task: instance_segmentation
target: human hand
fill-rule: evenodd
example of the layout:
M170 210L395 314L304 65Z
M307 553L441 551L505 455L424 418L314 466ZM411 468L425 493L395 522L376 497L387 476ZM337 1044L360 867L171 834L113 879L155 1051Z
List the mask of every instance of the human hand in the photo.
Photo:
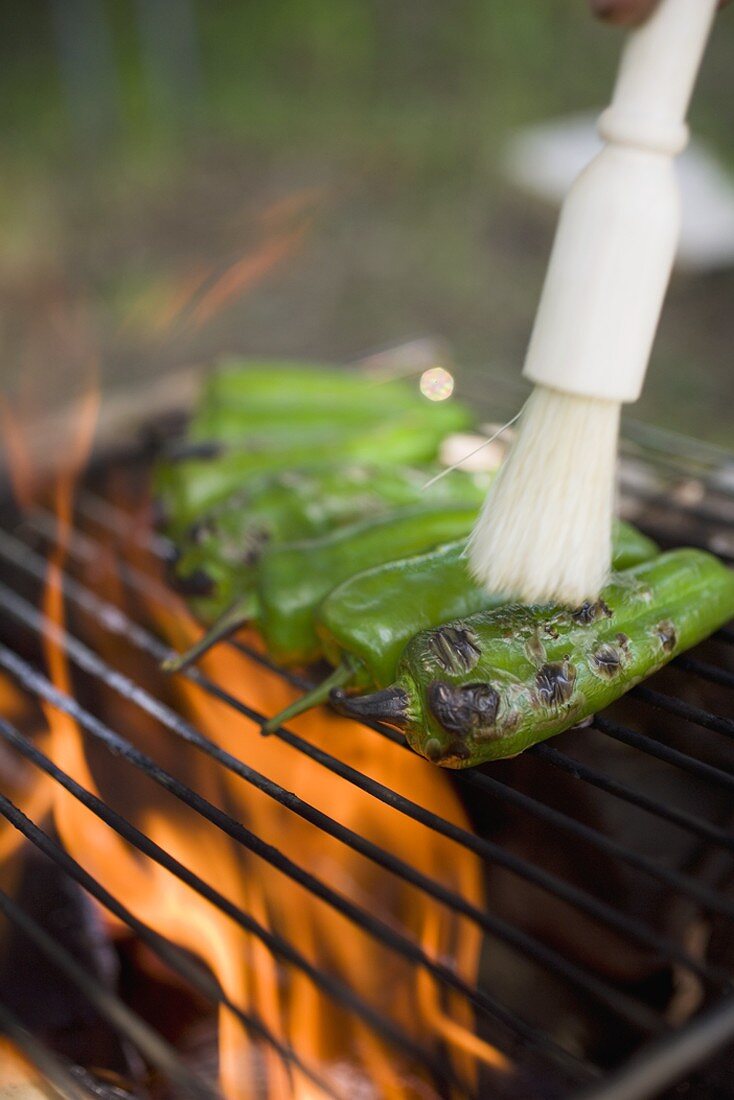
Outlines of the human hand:
M590 0L590 5L594 14L608 22L623 25L634 25L642 22L650 14L659 0ZM720 0L721 7L729 0Z

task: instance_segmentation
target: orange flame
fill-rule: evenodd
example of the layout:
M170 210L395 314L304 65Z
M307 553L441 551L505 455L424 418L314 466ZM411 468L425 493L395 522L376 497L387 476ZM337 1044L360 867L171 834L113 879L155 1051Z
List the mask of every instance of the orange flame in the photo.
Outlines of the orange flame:
M97 751L71 717L47 704L50 752L57 765L128 818L156 843L269 932L295 947L311 966L328 975L423 1049L447 1059L456 1075L472 1086L482 1064L499 1073L510 1068L502 1053L475 1034L472 1010L457 993L440 993L432 977L287 874L237 842L126 763ZM303 969L273 953L265 943L160 865L140 854L60 786L53 785L53 810L58 834L73 857L139 919L206 962L229 1000L259 1019L279 1043L289 1048L340 1095L401 1100L435 1100L434 1082L411 1057L382 1038L361 1017L324 992ZM178 778L344 898L412 942L471 985L476 982L482 939L476 925L306 820L155 723L111 691L102 704L109 722ZM480 908L484 901L479 857L366 792L276 737L262 738L257 724L182 676L170 681L98 626L84 622L90 640L109 663L168 699L207 738L274 783ZM465 829L471 827L447 775L364 727L321 708L301 717L293 726L306 741L388 788ZM255 1092L274 1100L312 1100L323 1092L295 1065L286 1066L273 1048L251 1036L225 1006L219 1015L219 1077L226 1100L248 1100ZM201 325L301 245L312 216L313 196L307 195L266 212L265 228L281 227L212 282L192 280L184 309ZM49 566L43 609L57 626L66 623L61 579L71 527L74 485L91 445L99 398L96 389L81 402L78 432L53 491L59 538ZM204 672L227 692L266 716L282 709L294 696L286 682L232 646L220 646L203 660ZM130 536L130 544L104 544L93 574L83 579L109 599L131 606L121 581L120 558L162 581L158 564ZM177 649L193 640L199 629L182 605L174 610L136 592L130 614L156 628ZM44 646L50 678L62 692L73 695L74 684L64 647L51 639ZM15 436L16 478L28 496L34 479ZM130 532L139 532L148 504L137 500L130 510ZM36 820L44 806L33 804L30 811ZM48 799L49 784L38 785Z
M25 390L14 404L4 395L0 395L0 429L5 445L13 491L21 508L28 509L39 498L42 483L29 443L28 428L32 421L30 411L39 396L33 394L34 371L25 375ZM51 807L54 795L53 782L45 775L26 765L19 764L13 756L8 766L14 767L11 775L5 767L2 773L17 805L34 821L42 820ZM83 401L88 410L82 414L82 430L66 447L61 440L60 463L69 462L68 472L61 474L56 490L59 495L60 515L65 512L67 523L71 486L79 469L83 466L91 445L91 437L96 419L98 401L95 387ZM32 720L28 700L11 680L3 676L0 680L0 710L7 719L21 725ZM81 346L77 318L69 319L55 312L47 321L64 350L78 354ZM22 835L4 820L0 826L0 865L5 865L22 843ZM52 740L47 734L37 735L36 743L43 752L48 751Z
M45 615L58 626L64 626L62 573L72 521L73 493L76 480L90 451L99 409L99 392L97 388L89 391L82 400L78 418L79 430L54 487L53 497L57 522L57 540L49 565L43 603ZM123 875L136 873L135 858L127 846L111 830L98 828L97 818L60 785L54 785L54 812L59 835L73 855L78 845L78 839L81 835L96 859L115 861ZM74 719L47 703L42 703L51 734L51 754L55 763L93 793L100 795L87 760L83 735ZM73 695L73 687L67 657L60 643L48 635L44 640L44 650L50 678L57 687L66 694Z
M428 1048L445 1048L465 1081L474 1079L479 1061L501 1071L509 1069L504 1055L474 1034L471 1009L455 993L441 1004L433 978L399 958L337 911L274 868L201 826L182 832L164 815L153 811L146 826L159 843L266 926L297 947L315 965L337 975L352 990ZM292 1045L309 1065L327 1071L334 1082L345 1064L375 1088L378 1096L406 1098L414 1095L409 1064L364 1024L320 993L303 973L290 966L286 981L261 941L242 932L214 908L175 883L176 903L167 907L164 922L168 935L204 956L231 1000L257 1013L279 1040ZM175 683L179 707L206 736L265 776L448 887L479 907L482 903L481 866L474 855L367 794L276 739L259 737L259 726L182 677ZM217 776L219 802L258 837L275 839L276 846L329 885L415 940L433 960L451 959L456 972L469 982L476 979L481 936L474 926L311 825L228 771L207 774L208 761L199 763L198 785ZM321 709L301 717L293 726L307 741L465 829L469 825L446 774L352 722ZM233 647L221 647L204 658L201 668L214 681L264 715L277 712L293 698L292 688ZM264 1059L226 1009L220 1016L221 1081L225 1095L232 1100L248 1097L252 1074ZM159 629L179 648L199 632L182 606L175 614L158 605L148 608ZM265 1054L270 1097L313 1095L314 1085L296 1073L288 1086L277 1056ZM420 1095L432 1095L425 1080Z
M271 1033L344 1096L361 1081L366 1095L400 1100L435 1097L432 1084L408 1058L317 987L301 969L273 956L260 937L248 932L166 870L139 855L63 790L54 802L58 831L73 856L142 920L207 962L230 1001L259 1017ZM148 781L126 772L128 783L119 806L154 841L267 929L290 943L316 967L331 974L425 1049L446 1053L461 1079L473 1084L480 1062L500 1072L509 1069L503 1054L475 1035L471 1009L456 993L440 998L434 981L317 896L166 795L138 790ZM201 794L340 893L420 945L432 960L447 961L466 982L475 982L482 936L476 926L313 826L237 776L185 745L165 743L166 765ZM205 736L265 776L480 907L482 903L481 866L476 856L372 797L275 738L261 738L258 726L184 677L173 682L177 706ZM293 726L307 741L465 829L469 825L446 774L355 723L321 709L301 717ZM226 1100L247 1100L258 1080L271 1100L310 1100L322 1091L297 1068L286 1069L275 1050L251 1039L237 1018L223 1007L219 1017L220 1083ZM293 693L283 680L231 646L221 646L202 661L204 673L255 710L269 715L289 703ZM80 731L72 720L48 707L56 761L86 787L98 792ZM186 612L150 603L149 618L177 647L193 638L198 629ZM58 623L64 619L57 571L64 538L50 572L45 610ZM50 644L47 657L54 681L64 692L73 689L63 651ZM104 557L105 573L97 581L108 597L119 576L112 557ZM56 495L62 533L70 519L68 485ZM125 733L136 726L115 699L115 726L126 716ZM128 547L122 551L128 561L141 553ZM111 783L119 789L120 779L113 771Z
M38 487L35 467L27 445L24 430L17 413L5 395L0 394L0 432L5 446L14 495L22 509L28 509L36 498Z
M42 1097L43 1082L41 1077L24 1056L10 1040L0 1036L0 1095L10 1097L17 1096Z
M260 214L260 236L254 245L222 269L201 262L182 274L165 281L153 296L154 311L150 319L151 328L160 335L171 335L177 326L184 330L201 328L294 256L303 247L314 224L318 209L327 194L324 188L306 188L267 206Z
M279 263L293 254L295 249L304 241L306 226L301 226L293 230L282 233L266 240L260 247L229 266L215 282L199 298L191 310L190 319L197 326L203 325L228 304L241 295Z

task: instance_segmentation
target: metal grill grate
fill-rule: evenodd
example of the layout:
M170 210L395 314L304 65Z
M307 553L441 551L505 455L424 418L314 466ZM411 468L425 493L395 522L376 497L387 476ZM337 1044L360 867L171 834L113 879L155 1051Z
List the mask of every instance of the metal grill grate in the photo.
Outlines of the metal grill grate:
M106 661L85 639L52 623L37 606L57 528L53 514L40 509L0 531L0 560L9 583L0 583L0 610L10 644L0 644L0 667L33 701L43 700L74 719L93 742L137 769L236 843L318 897L387 949L472 1006L479 1030L515 1062L550 1083L548 1095L600 1100L633 1100L652 1096L734 1038L731 960L694 947L682 936L653 922L643 899L653 897L730 931L734 914L734 816L728 806L734 786L734 661L734 629L728 628L595 720L582 735L573 732L532 749L521 761L453 775L452 780L470 805L488 805L550 842L536 853L513 844L511 832L462 828L340 759L285 727L274 735L287 747L397 812L474 853L507 888L574 914L617 942L651 954L679 981L695 983L698 1009L683 1022L671 1019L660 999L569 953L561 939L497 906L485 910L277 782L214 743L167 703ZM625 1031L624 1055L596 1060L562 1040L552 1019L537 1021L485 979L473 986L409 936L278 848L273 838L257 835L158 764L88 706L57 688L23 647L44 637L60 645L74 668L155 722L167 737L181 740L306 822L476 925L493 948L551 978L553 991L568 990ZM734 561L734 463L722 452L686 445L633 426L627 439L623 487L626 513L662 543L698 543ZM2 719L0 737L7 746L53 778L132 846L165 868L259 940L274 957L297 969L346 1013L352 1013L403 1056L429 1070L440 1094L472 1094L449 1065L340 979L310 962L298 945L271 931L156 844L136 826L57 767L18 727ZM82 579L110 536L164 563L171 550L164 538L131 527L128 515L86 487L77 496L77 526L68 542L69 566L61 579L65 601L95 630L120 640L152 667L171 654L166 642ZM330 1097L345 1095L257 1018L231 1001L208 972L109 894L42 828L0 795L0 813L204 997L231 1010L253 1035ZM0 909L10 923L24 930L96 1007L185 1096L213 1096L212 1085L187 1069L174 1049L84 969L6 894L0 893ZM99 1087L47 1050L0 1003L0 1027L19 1043L61 1096L100 1095ZM179 605L160 578L140 568L129 553L120 570L124 589L172 610ZM570 874L548 854L568 847L590 853L618 876L627 889L600 889L593 874ZM262 725L266 718L194 667L183 675L214 698ZM680 838L686 855L678 862L639 843L646 824ZM276 668L263 654L239 642L233 643L251 661L306 687L303 679ZM588 793L605 812L590 821L574 811L575 793ZM608 823L630 814L638 827L632 839ZM377 723L368 723L375 736L403 746L402 737ZM558 783L570 802L552 796Z

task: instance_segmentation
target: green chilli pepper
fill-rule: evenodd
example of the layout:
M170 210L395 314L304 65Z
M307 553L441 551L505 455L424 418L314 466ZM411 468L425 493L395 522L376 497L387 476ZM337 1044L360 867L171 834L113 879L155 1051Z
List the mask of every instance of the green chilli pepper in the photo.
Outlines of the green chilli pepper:
M379 719L403 731L414 751L443 766L461 768L517 754L596 713L686 649L698 643L734 615L734 574L709 553L692 549L674 550L615 576L596 603L572 610L555 605L522 606L517 604L475 614L417 634L407 646L399 662L394 684L371 695L350 698L342 691L332 692L332 703L351 716Z
M466 408L450 401L425 405L364 431L349 431L335 438L286 446L274 443L265 449L225 447L207 458L190 458L159 463L155 471L153 487L165 515L169 531L174 537L216 504L242 488L252 479L261 475L295 468L367 462L384 466L428 462L434 459L441 440L449 432L465 428L470 418ZM295 427L291 436L298 436Z
M422 406L426 401L415 383L399 380L379 381L353 371L274 363L227 370L214 374L205 385L201 399L187 429L187 438L191 440L237 440L250 435L262 436L269 432L280 434L286 440L289 429L306 438L334 434L335 430L365 426Z
M444 504L481 505L491 479L490 474L455 471L424 489L425 483L438 472L436 468L384 467L354 464L344 467L295 470L265 478L217 506L184 533L175 573L184 592L194 578L194 589L203 593L191 601L193 610L204 622L211 622L255 585L255 566L267 545L319 536L339 526L376 515L401 506L418 503L433 507Z
M289 421L283 410L273 410L264 416L249 412L244 418L236 408L224 410L200 410L190 422L183 440L171 446L171 454L196 457L199 451L221 453L225 446L254 450L265 450L286 446L325 446L361 431L365 431L399 415L392 407L377 414L369 408L361 415L345 415L340 409L334 414L320 410L301 410L293 414L293 420Z
M179 670L194 661L215 642L249 621L256 623L273 657L284 664L306 664L321 656L321 646L315 630L314 612L328 592L355 572L428 549L460 536L467 537L479 510L476 504L470 507L463 506L428 508L424 505L402 508L370 521L348 525L320 538L270 547L263 554L258 567L256 589L230 608L201 640L185 654L166 663L168 671Z
M474 583L468 573L464 556L465 538L422 555L384 564L354 575L332 590L316 610L315 623L325 657L336 668L333 674L266 724L263 732L270 732L285 721L326 700L331 689L338 686L352 691L387 686L394 679L399 659L407 643L418 632L454 619L500 606L503 601ZM619 571L649 559L659 552L656 544L628 524L619 522L615 526L613 567Z
M377 415L392 406L410 407L420 397L415 383L365 373L353 368L274 360L228 360L205 378L200 400L200 407L238 408L245 411L274 409L297 418L306 409L313 407L350 414L361 405L369 405Z

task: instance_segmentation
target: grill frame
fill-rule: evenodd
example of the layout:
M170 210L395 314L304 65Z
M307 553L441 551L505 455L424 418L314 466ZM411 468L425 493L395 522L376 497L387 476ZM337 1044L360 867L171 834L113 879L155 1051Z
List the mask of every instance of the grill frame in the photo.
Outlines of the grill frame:
M716 974L672 943L666 945L668 958L695 974L699 980L721 985L717 1001L685 1025L667 1033L651 1011L639 1011L624 994L588 973L579 973L575 964L521 930L491 915L459 907L459 898L418 872L412 881L442 903L451 905L495 936L582 987L654 1037L615 1072L601 1075L567 1052L552 1050L544 1039L487 997L454 985L478 1009L496 1015L507 1032L506 1051L512 1056L518 1048L524 1057L534 1046L558 1060L559 1074L571 1088L564 1095L573 1100L644 1100L734 1038L734 1001L732 997L732 974ZM734 531L734 522L707 503L709 494L734 506L734 477L729 491L725 470L734 471L734 455L698 444L681 449L681 441L633 424L626 436L623 502L630 516L643 506L650 521L641 525L650 533L670 542L670 533L661 528L655 511L668 505L671 483L681 478L687 485L693 477L704 489L704 505L697 499L690 507L678 504L678 512L688 522ZM403 798L283 727L275 735L292 750L302 752L374 797L462 843L484 859L497 861L513 874L535 876L536 885L566 899L650 947L660 944L639 921L620 920L604 903L529 867L494 843L467 833ZM669 887L687 892L695 903L734 919L734 902L679 872L653 866L649 858L626 848L617 841L492 776L487 769L459 773L454 781L505 801L521 811L600 847L606 854L630 862L639 872L664 880ZM653 799L626 783L575 759L549 742L529 751L546 765L663 819L730 853L734 851L734 831ZM734 775L602 715L596 718L593 726L607 737L729 790L734 787ZM76 603L105 629L118 634L157 661L171 653L167 646L72 576L65 574L63 583L66 599ZM50 548L55 538L55 522L49 514L37 509L13 535L0 530L0 560L42 584L47 558L32 549L30 542L41 537ZM407 876L411 869L398 859L331 819L260 775L265 793L384 867L388 873ZM721 737L734 737L734 721L645 685L633 690L642 704L681 718ZM43 694L76 718L90 733L97 719L52 686L45 677L4 646L0 650L0 667L18 677L35 696ZM68 646L63 632L43 622L43 616L14 591L0 583L0 610L40 636L56 632L72 660L88 660L82 644ZM130 536L124 514L88 489L83 489L78 500L78 517L112 534ZM734 687L734 673L697 658L694 651L675 662L683 673L725 689ZM434 1078L448 1088L461 1089L461 1083L446 1076L446 1067L433 1061L427 1051L412 1049L399 1034L387 1034L383 1025L382 1034L431 1068ZM197 668L191 668L184 675L231 706L262 724L269 716L259 715L208 680ZM126 567L123 582L158 600L166 601L167 590L133 567ZM191 961L168 956L167 962L221 1004L222 993L208 975L192 978ZM261 1021L238 1014L251 1031L270 1044L288 1062L298 1065L298 1054L268 1033ZM92 560L97 552L93 538L75 528L70 543L71 556L81 563ZM300 687L309 686L302 678L276 668L268 658L238 641L233 643L253 661L279 673ZM21 745L24 736L4 722L0 722L0 737L38 764L38 751ZM196 746L252 782L254 771L222 750L213 753L209 747ZM138 702L143 698L112 669L103 670L99 664L94 671L109 678L108 685ZM85 1087L48 1051L49 1072L57 1073L62 1088ZM437 980L451 983L455 976L419 951L412 956L416 965L427 967ZM196 732L178 717L171 719L168 731L196 745ZM39 843L38 835L1 798L0 812ZM164 537L152 533L146 540L145 550L162 559L170 550ZM213 806L215 823L227 831L248 832ZM366 723L377 735L403 745L402 736L374 721ZM127 753L113 729L95 732L108 747ZM101 466L120 461L141 460L138 447L124 454L104 456ZM411 948L386 927L387 945L410 956ZM369 1019L369 1006L352 1004L346 990L346 1006ZM734 642L734 628L721 630L717 638L728 646ZM203 800L190 791L183 797L201 813ZM151 761L149 770L166 786L166 774ZM123 835L134 843L131 823L118 823ZM36 1062L46 1058L36 1039L31 1038ZM162 712L159 700L150 700L151 711L160 721ZM92 808L94 796L79 789L75 792ZM3 1009L7 1030L22 1034ZM70 869L69 856L51 855ZM132 927L142 924L129 914L123 919ZM368 923L373 934L379 934L379 921ZM79 786L65 776L66 789ZM104 804L99 809L120 818ZM378 1030L386 1021L371 1020ZM271 847L265 838L260 854ZM44 841L50 855L54 842ZM327 898L340 903L327 888Z

